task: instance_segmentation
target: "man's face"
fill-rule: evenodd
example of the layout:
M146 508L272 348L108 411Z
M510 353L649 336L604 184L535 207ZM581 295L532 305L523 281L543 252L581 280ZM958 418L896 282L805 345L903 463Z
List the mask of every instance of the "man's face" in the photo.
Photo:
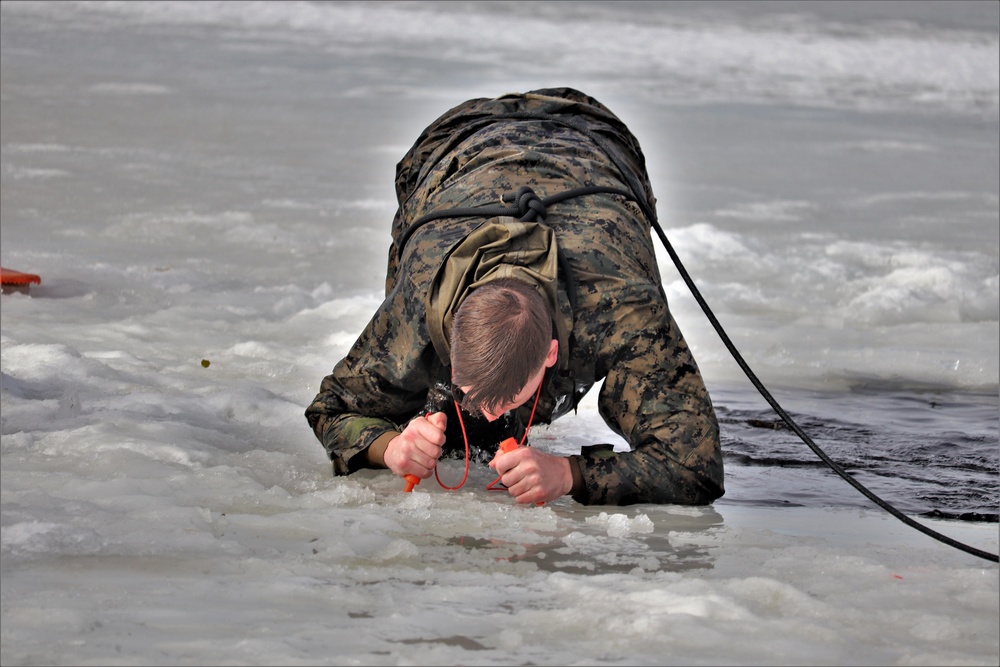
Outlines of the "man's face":
M498 406L492 411L485 408L480 408L480 414L490 422L497 420L505 413L519 407L531 399L535 394L544 377L544 374L547 367L543 366L528 382L510 403L502 404ZM471 390L471 386L459 388L464 392Z
M552 339L547 357L543 365L530 379L510 403L499 405L493 411L480 407L480 412L489 422L493 422L509 411L516 409L531 399L536 393L544 377L546 370L558 361L558 340ZM464 386L459 389L466 393L471 390L472 386Z

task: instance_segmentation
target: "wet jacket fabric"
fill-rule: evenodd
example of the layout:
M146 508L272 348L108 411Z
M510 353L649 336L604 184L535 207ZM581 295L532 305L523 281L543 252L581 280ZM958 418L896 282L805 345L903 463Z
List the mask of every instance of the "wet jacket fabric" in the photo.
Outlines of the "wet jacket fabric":
M334 463L335 474L349 474L367 465L366 450L374 442L402 431L408 420L433 408L450 377L448 338L452 313L471 288L508 274L536 285L549 300L559 343L559 360L546 374L533 423L547 423L573 410L590 387L601 382L598 410L609 427L627 441L631 451L614 451L611 444L594 443L571 457L584 482L572 497L583 504L708 503L724 494L723 469L717 419L698 367L667 305L650 232L655 202L639 144L623 123L599 102L577 91L563 87L464 102L432 122L397 166L396 187L399 207L393 223L384 301L349 352L325 379L305 416ZM549 204L529 223L519 215L488 215L515 204L509 200L525 187L536 196L533 204L584 186L600 191ZM478 443L491 457L500 438L523 431L531 404L484 431L490 441ZM465 212L472 207L488 214L434 217L442 212ZM465 449L449 427L446 449Z

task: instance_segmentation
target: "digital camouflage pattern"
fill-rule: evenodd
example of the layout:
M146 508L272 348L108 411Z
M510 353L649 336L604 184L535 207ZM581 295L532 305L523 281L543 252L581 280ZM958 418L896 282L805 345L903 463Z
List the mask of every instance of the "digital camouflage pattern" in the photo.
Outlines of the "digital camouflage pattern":
M440 210L502 204L501 198L528 186L541 198L584 186L606 186L627 191L637 182L642 205L622 195L591 194L551 205L545 212L544 227L552 229L575 283L559 272L553 293L560 344L560 361L547 373L534 422L546 423L572 410L591 386L603 379L598 401L601 418L630 444L630 452L614 452L612 445L596 444L574 456L586 486L573 499L585 504L708 503L724 494L723 469L717 418L697 366L669 310L661 281L646 211L656 207L639 144L624 124L599 102L575 90L562 88L467 101L444 114L426 129L397 167L396 189L399 202L389 252L385 299L346 357L337 364L306 411L308 421L333 461L335 474L348 474L366 465L366 447L388 432L400 432L410 418L450 401L441 398L451 379L447 352L434 343L427 319L441 316L433 308L428 286L438 281L451 254L471 232L485 225L510 225L514 220L476 216L430 220L414 231L409 228L423 216ZM501 438L523 432L531 404L493 426L463 413L473 441L491 458ZM451 407L446 449L465 452ZM518 264L517 253L512 251L506 261ZM567 284L575 284L574 294L567 295Z

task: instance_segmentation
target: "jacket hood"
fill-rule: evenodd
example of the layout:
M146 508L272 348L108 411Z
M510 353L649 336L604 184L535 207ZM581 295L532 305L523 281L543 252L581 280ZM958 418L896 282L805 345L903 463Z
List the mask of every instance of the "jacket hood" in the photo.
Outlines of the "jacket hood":
M536 287L548 301L560 347L560 365L565 360L563 351L569 349L567 342L572 323L564 321L558 298L558 250L555 232L543 223L519 221L512 217L495 217L488 219L452 248L433 280L427 294L427 324L431 340L438 355L446 365L450 365L450 332L455 313L470 291L493 280L504 278L514 278Z

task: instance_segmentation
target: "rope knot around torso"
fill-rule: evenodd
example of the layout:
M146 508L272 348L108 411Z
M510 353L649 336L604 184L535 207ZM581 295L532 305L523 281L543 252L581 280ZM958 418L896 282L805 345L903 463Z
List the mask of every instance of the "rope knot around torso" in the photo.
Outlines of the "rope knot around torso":
M515 194L509 193L502 196L504 202L514 202L519 220L525 222L532 222L536 221L544 223L546 216L546 207L543 202L532 189L526 186L522 186Z

